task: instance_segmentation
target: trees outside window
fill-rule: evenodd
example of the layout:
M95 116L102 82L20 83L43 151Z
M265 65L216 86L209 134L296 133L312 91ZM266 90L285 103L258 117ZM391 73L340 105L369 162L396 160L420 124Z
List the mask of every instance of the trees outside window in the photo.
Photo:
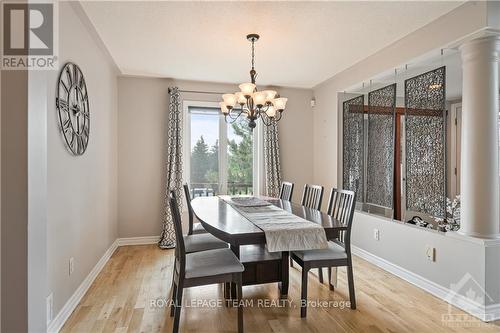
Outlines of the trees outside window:
M189 183L193 196L199 196L223 194L233 195L238 194L253 194L253 133L244 120L229 124L224 123L218 111L211 108L190 108L188 117L190 133L190 159L188 164L189 170Z

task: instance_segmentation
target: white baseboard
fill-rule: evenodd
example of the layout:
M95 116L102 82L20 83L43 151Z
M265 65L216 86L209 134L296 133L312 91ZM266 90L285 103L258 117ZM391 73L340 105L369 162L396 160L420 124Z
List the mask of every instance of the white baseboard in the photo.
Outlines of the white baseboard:
M82 298L88 290L97 276L119 246L136 245L155 244L159 241L159 236L148 236L144 237L117 238L104 254L88 275L59 312L48 325L47 332L52 333L58 333L66 321L78 305Z
M117 238L107 250L88 275L58 313L48 325L47 332L52 333L58 333L66 321L75 309L85 294L92 284L95 279L119 245L118 239Z
M457 307L478 318L483 321L492 321L500 319L500 304L496 304L485 306L475 302L463 296L458 294L453 291L408 270L392 263L358 247L351 245L352 253L381 268L408 282ZM451 294L453 297L449 298Z
M138 237L120 238L116 241L118 241L118 246L135 245L139 245L154 244L158 243L159 239L159 236L146 236L142 237Z

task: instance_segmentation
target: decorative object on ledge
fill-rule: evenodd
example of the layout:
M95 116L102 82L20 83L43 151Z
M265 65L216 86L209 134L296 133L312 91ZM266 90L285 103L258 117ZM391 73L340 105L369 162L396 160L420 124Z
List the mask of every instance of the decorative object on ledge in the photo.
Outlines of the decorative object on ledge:
M406 223L411 224L412 224L419 227L430 229L434 229L434 228L433 224L423 220L420 216L414 216L414 217Z
M280 97L276 91L270 90L258 91L256 85L256 79L257 73L255 70L255 49L254 44L259 38L259 34L249 34L246 39L251 42L251 48L252 52L251 59L251 67L250 73L251 83L244 83L239 85L240 91L233 94L226 94L222 95L223 101L219 103L223 114L227 123L232 123L242 115L245 115L248 120L248 124L251 129L256 128L256 120L260 118L265 125L269 126L280 120L287 103L287 98ZM239 105L239 109L236 109L235 105Z
M348 100L343 103L343 185L344 189L353 191L357 193L357 202L363 202L364 194L364 112L364 95Z
M405 109L406 175L406 211L411 213L415 212L422 213L437 217L445 217L446 211L446 122L445 95L445 66L406 80L405 85Z
M64 65L59 74L58 83L56 94L56 105L58 112L59 125L67 147L73 155L83 155L87 149L90 132L90 113L88 93L84 76L79 66L71 62L69 62Z
M449 198L446 199L446 218L438 218L440 217L433 218L438 225L438 230L445 232L448 231L458 231L460 228L460 208L461 202L460 195L458 195L452 200Z
M394 146L394 130L396 99L396 84L392 84L377 90L373 91L368 94L368 122L367 167L367 178L366 203L392 209L393 207L393 186Z

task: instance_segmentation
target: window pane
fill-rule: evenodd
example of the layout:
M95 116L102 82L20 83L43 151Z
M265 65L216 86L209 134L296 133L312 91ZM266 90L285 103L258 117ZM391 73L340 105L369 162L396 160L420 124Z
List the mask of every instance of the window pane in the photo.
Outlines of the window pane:
M209 108L191 108L190 106L189 110L191 118L190 128L191 138L190 183L190 187L193 197L202 196L210 196L218 194L219 190L219 113L217 109Z
M228 165L228 182L227 187L229 195L244 194L253 194L253 133L245 120L239 120L232 124L228 124L227 133L228 147L227 145Z

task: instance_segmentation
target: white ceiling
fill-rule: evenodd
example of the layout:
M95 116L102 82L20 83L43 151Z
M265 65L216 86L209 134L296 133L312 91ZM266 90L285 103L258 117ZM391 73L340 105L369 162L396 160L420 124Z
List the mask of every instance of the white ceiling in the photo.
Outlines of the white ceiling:
M164 2L156 1L120 2L83 2L82 6L123 74L128 75L140 75L204 81L235 83L248 81L250 65L250 45L244 37L249 33L259 33L262 39L256 44L256 69L258 73L257 83L272 85L311 88L352 65L459 6L461 2L234 2Z

